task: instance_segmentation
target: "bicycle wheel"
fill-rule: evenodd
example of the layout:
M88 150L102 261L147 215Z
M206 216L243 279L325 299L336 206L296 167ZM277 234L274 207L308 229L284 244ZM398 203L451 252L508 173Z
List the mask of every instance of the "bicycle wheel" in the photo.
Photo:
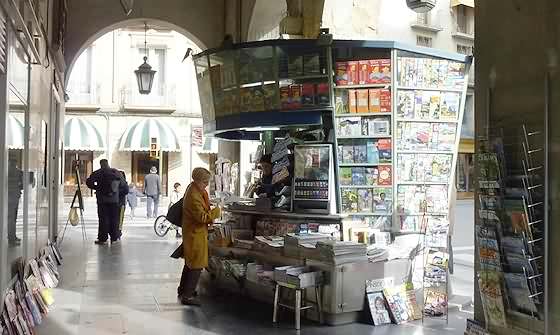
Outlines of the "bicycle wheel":
M156 219L154 223L154 230L157 236L162 237L163 237L167 234L171 227L171 223L167 220L165 215L161 215L156 218Z

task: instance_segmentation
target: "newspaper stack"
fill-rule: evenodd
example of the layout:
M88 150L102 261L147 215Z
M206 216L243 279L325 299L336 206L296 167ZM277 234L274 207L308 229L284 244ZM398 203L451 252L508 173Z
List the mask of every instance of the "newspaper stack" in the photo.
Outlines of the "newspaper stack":
M385 261L387 260L389 255L388 251L384 248L378 247L374 245L372 245L367 247L367 256L369 261L373 263L376 262L380 262Z
M364 244L352 242L332 241L322 241L317 243L317 247L321 260L331 263L335 265L357 262L367 261L367 246Z
M278 254L282 254L283 249L284 245L284 238L280 236L266 236L268 237L260 236L255 236L254 250L259 251L266 253Z
M332 239L331 236L325 234L313 233L298 235L291 233L284 236L284 255L290 257L298 258L301 257L305 257L307 252L312 252L315 248L316 243L322 241L328 241Z

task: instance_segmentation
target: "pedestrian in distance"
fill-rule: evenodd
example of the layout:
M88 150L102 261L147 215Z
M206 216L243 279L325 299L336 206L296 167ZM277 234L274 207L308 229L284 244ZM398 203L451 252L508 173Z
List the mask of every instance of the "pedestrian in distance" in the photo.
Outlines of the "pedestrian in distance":
M136 187L135 183L131 183L130 185L129 183L129 191L127 195L126 196L126 200L130 209L130 215L131 219L134 219L135 215L135 210L138 205L138 197L142 197L143 195Z
M218 218L221 213L220 208L211 208L208 194L206 190L210 180L211 175L209 171L203 168L195 168L192 173L193 182L188 186L183 199L183 212L182 216L183 238L183 257L185 261L180 282L178 289L178 295L182 304L199 306L201 304L195 297L196 288L202 269L208 268L208 230L212 225L214 220Z
M145 176L144 181L144 193L147 197L147 218L155 218L158 216L158 212L159 198L161 194L161 181L160 177L157 173L157 169L154 165L150 170L149 174Z
M122 196L128 194L128 186L120 171L110 167L106 159L100 160L100 168L92 173L86 180L86 184L90 189L95 190L97 201L99 223L98 232L98 238L94 244L102 245L106 244L109 237L112 243L118 242L120 237L119 232L120 204Z
M168 209L172 207L171 206L179 201L182 201L184 195L182 192L182 188L180 183L176 182L174 185L174 187L173 191L171 191L169 199L169 204ZM176 238L178 238L182 237L181 233L177 229L176 231Z
M21 244L21 239L16 236L16 224L19 204L23 188L23 174L22 170L18 168L15 160L9 160L8 165L8 226L7 233L8 241L10 246L16 246Z

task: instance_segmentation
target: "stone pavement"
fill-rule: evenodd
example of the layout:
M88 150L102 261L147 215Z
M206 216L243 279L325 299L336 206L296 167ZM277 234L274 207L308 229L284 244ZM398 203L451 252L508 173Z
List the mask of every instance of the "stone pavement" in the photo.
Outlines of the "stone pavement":
M86 209L86 223L89 241L82 241L79 227L70 227L61 248L66 262L61 268L63 279L54 293L56 301L51 313L38 330L38 334L77 334L81 335L98 334L241 334L249 332L254 335L292 334L293 321L291 313L281 315L280 327L273 327L271 322L272 306L234 296L202 292L203 307L183 307L176 300L176 287L179 279L182 262L167 257L179 242L172 233L161 239L154 234L152 222L145 219L127 220L124 227L124 237L122 243L105 246L94 246L97 219ZM378 327L365 323L359 323L335 327L322 326L309 322L302 323L301 334L360 334L391 335L412 334L416 335L463 334L466 320L471 314L455 310L450 314L449 323L428 319L423 326L421 321L398 326L392 325Z

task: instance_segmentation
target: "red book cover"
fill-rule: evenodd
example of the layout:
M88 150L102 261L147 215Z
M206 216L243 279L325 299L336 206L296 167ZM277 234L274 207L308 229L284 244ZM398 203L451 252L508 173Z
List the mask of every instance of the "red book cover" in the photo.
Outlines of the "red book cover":
M307 105L305 106L314 105L315 103L315 85L310 83L306 83L302 85L302 105Z
M379 171L378 180L378 185L383 186L391 186L392 184L392 171L391 166L379 166L378 171Z
M380 66L380 83L391 83L391 60L389 59L381 59L383 60L379 60Z
M298 84L294 85L290 85L290 93L291 101L290 106L292 109L296 109L301 107L302 105L302 85L296 85Z
M346 64L348 64L347 69L348 82L346 83L349 85L357 85L358 83L358 62L356 61L350 61Z
M346 62L336 62L336 85L342 86L344 85L348 85L348 70L347 72L348 63Z
M322 105L329 105L330 103L330 91L329 84L327 83L319 83L321 84L317 84L316 91L317 100L317 104Z
M358 83L361 85L367 84L369 82L370 66L369 61L365 60L361 60L359 61L358 62Z
M290 87L288 86L283 86L285 87L280 87L280 98L281 108L284 109L289 109L290 107Z
M357 113L357 100L356 91L357 90L352 89L348 90L348 109L349 113Z
M391 112L391 91L388 89L381 89L380 92L380 112Z
M380 64L379 60L369 60L369 69L368 80L367 84L379 84L380 82Z

